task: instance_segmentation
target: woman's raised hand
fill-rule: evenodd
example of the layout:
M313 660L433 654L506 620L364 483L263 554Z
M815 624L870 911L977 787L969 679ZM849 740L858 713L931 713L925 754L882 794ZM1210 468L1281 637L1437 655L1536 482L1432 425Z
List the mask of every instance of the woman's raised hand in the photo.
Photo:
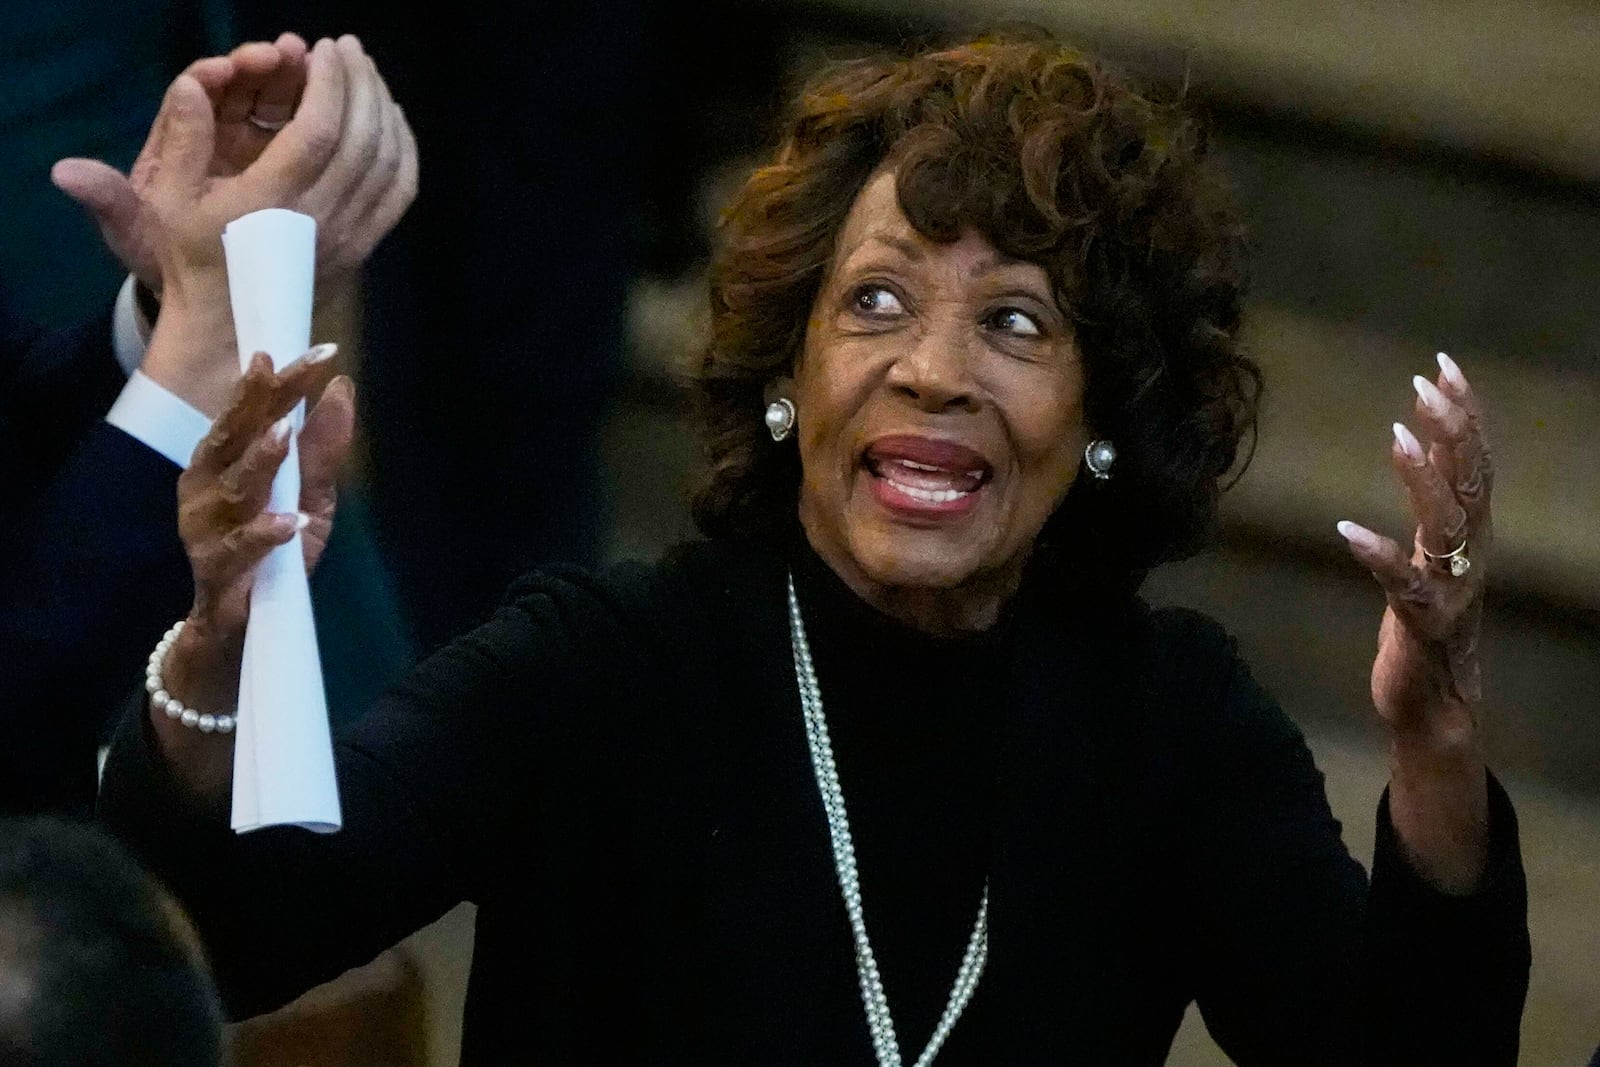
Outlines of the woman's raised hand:
M1370 682L1373 702L1391 734L1393 769L1391 815L1419 870L1446 889L1469 890L1481 872L1486 837L1484 768L1478 742L1475 706L1481 696L1479 645L1486 564L1493 544L1490 499L1493 475L1481 404L1458 366L1441 352L1437 380L1415 377L1417 434L1400 422L1393 426L1392 465L1406 488L1417 523L1410 548L1349 521L1338 524L1354 556L1373 573L1388 597Z
M347 377L335 377L334 345L318 347L277 373L266 355L257 353L237 386L232 399L197 449L178 483L178 528L194 574L195 600L186 625L166 658L166 689L189 706L219 712L232 711L236 698L254 567L273 549L301 533L307 571L315 567L331 531L336 502L338 472L350 448L354 426L353 385ZM316 400L298 437L301 490L298 512L283 514L266 511L272 480L289 451L289 414L299 402ZM152 712L152 722L175 743L192 745L199 732L172 729L163 716ZM196 773L193 784L207 790L217 785L214 774Z

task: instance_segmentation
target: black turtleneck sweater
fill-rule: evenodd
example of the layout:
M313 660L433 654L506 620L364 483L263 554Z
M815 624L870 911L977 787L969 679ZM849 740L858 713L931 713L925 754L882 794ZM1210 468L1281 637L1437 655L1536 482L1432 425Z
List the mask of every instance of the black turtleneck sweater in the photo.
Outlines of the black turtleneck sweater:
M895 1023L903 1059L914 1062L941 1016L973 927L988 869L998 740L1004 719L997 706L1009 617L989 633L957 638L932 638L865 605L803 542L794 553L797 586L856 849L866 923ZM979 1063L990 1021L982 982L937 1062L964 1062L964 1051Z
M1525 892L1511 804L1491 780L1491 860L1481 892L1461 899L1436 894L1405 865L1381 802L1372 880L1346 853L1301 734L1250 678L1217 626L1191 613L1150 611L1131 598L1065 598L1029 582L991 633L935 640L863 605L811 552L716 541L690 546L654 567L622 567L601 577L556 570L522 581L490 622L439 652L335 742L346 827L331 837L284 829L232 836L223 813L198 811L180 795L153 750L143 711L129 713L106 767L102 813L192 910L233 1013L261 1012L369 957L465 898L480 904L462 1060L464 1064L872 1064L851 942L803 727L788 633L784 575L794 569L856 844L865 914L906 1063L915 1061L945 1005L987 879L990 892L989 967L937 1064L1161 1064L1187 1004L1197 1001L1215 1038L1239 1064L1514 1063L1528 964Z

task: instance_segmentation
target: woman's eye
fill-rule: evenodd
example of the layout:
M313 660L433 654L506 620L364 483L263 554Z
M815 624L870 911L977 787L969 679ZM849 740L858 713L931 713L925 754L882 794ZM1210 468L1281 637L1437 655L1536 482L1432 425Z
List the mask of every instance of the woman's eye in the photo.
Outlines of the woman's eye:
M870 315L893 315L901 313L904 309L899 299L889 290L881 286L864 286L855 292L853 302L857 310Z
M1043 335L1043 330L1036 319L1017 308L1007 307L999 309L990 315L988 325L992 328L1017 336L1037 337Z

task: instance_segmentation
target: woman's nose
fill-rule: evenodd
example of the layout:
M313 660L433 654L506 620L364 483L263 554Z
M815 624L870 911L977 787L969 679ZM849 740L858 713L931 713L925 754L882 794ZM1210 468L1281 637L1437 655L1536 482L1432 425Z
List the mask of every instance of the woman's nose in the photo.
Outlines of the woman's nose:
M931 412L953 409L973 409L977 403L975 385L972 379L967 339L943 330L929 330L891 364L887 377L889 387L916 405L919 409Z

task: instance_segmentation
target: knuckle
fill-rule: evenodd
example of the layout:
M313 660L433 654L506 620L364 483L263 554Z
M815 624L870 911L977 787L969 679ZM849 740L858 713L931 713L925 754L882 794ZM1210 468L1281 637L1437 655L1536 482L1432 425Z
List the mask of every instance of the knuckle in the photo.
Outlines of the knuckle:
M303 133L303 149L306 155L316 160L324 160L336 153L340 140L340 128L336 121L326 118L320 118L308 123Z
M230 507L238 508L247 502L247 493L240 483L238 478L230 473L219 482L218 495L221 501Z
M1430 605L1432 601L1432 594L1428 582L1413 567L1407 574L1397 591L1397 596L1413 607L1424 608Z

